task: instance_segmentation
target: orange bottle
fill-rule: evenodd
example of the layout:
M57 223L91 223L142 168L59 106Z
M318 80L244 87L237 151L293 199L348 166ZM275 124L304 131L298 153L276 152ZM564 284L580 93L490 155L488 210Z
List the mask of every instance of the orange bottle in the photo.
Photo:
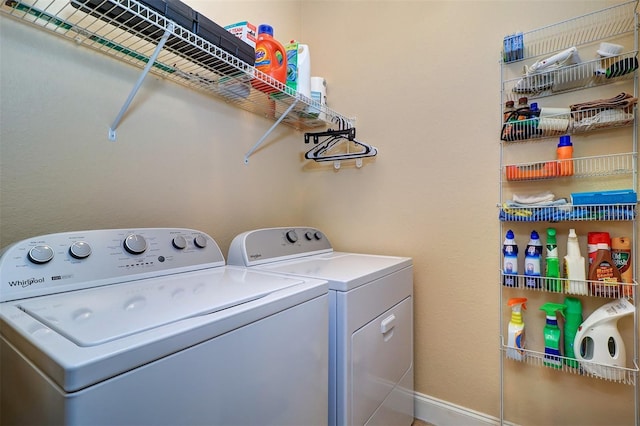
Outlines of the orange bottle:
M560 140L557 147L557 157L558 163L557 176L570 176L574 174L573 153L573 146L570 139L569 135L560 136Z
M277 41L273 36L273 29L270 25L262 24L258 28L258 35L256 43L255 56L255 68L271 77L281 83L286 84L287 68L286 51L282 44ZM267 80L260 75L252 80L252 86L257 89L268 94L280 91L263 82Z

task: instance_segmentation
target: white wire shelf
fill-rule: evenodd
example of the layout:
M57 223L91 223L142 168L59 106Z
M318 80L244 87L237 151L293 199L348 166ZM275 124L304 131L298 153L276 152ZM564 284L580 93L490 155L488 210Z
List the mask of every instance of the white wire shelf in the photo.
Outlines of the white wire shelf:
M634 32L635 20L635 10L639 1L633 0L601 10L523 33L523 56L518 62L557 52L572 47L577 47L624 35Z
M589 157L579 157L568 160L552 160L532 163L530 162L504 165L501 174L503 179L503 183L507 181L526 181L561 178L567 177L578 178L632 174L634 173L637 160L637 152L630 152Z
M526 75L503 81L504 101L513 100L517 103L519 97L526 96L530 99L537 99L555 95L566 92L604 85L626 80L633 79L634 75L633 69L637 69L638 59L638 51L630 51L614 57L587 61L553 70Z
M152 63L150 72L179 84L217 97L240 108L273 120L282 119L283 123L300 130L312 129L334 122L353 124L352 120L339 114L326 106L302 95L200 37L134 0L105 0L100 10L111 9L116 5L133 18L128 22L122 23L96 11L88 14L72 6L70 0L28 0L22 1L6 0L0 6L0 10L3 14L46 30L81 45L94 49L140 68L144 68L152 59L159 41L164 33L169 33L169 38ZM254 78L259 78L264 86L272 87L275 94L267 94L252 87L251 82Z
M602 130L632 126L634 122L634 106L614 108L606 107L583 109L579 111L570 111L566 113L558 113L537 117L503 123L500 137L502 141L511 142L526 141L560 136L567 134L582 134Z
M558 371L589 377L597 378L608 381L635 386L639 369L637 365L632 368L614 366L588 361L583 361L579 362L574 359L555 355L551 356L544 353L526 349L523 351L523 359L514 359L507 356L508 350L516 349L503 344L500 349L503 353L504 358L509 361L531 365L537 367L546 367Z
M503 284L505 281L504 277L509 276L509 282L514 282L514 285L502 285L506 288L531 291L535 292L552 293L597 297L610 299L624 297L633 300L635 296L638 286L638 282L626 283L617 283L613 284L590 280L572 280L565 278L535 277L533 280L531 276L523 275L505 275L503 271L500 271L501 279ZM528 286L525 282L536 284Z
M510 207L506 203L497 206L500 208L499 216L499 220L505 222L561 222L584 221L634 221L636 217L636 209L637 203L631 203L592 205L575 205L567 204L555 206Z

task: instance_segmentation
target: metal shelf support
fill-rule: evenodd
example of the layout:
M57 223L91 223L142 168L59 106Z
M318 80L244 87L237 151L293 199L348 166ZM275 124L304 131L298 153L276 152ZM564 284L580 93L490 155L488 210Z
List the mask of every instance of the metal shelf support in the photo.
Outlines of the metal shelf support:
M244 163L247 164L249 163L249 158L262 144L266 139L287 115L291 112L298 102L296 98L291 105L287 109L276 121L267 131L256 143L245 155L244 159Z
M125 102L120 111L109 128L108 135L109 140L114 141L116 140L116 129L142 84L145 78L151 69L164 45L173 30L174 26L173 22L169 22L168 26L147 63Z

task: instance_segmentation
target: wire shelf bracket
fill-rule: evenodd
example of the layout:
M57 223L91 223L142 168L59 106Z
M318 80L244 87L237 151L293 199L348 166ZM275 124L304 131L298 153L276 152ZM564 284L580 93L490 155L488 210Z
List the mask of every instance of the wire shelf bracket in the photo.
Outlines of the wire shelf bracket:
M130 105L142 84L145 78L151 69L163 47L173 30L174 24L169 22L168 27L164 32L153 53L149 59L141 74L135 84L121 109L111 125L108 132L108 136L109 140L114 141L116 140L116 129Z

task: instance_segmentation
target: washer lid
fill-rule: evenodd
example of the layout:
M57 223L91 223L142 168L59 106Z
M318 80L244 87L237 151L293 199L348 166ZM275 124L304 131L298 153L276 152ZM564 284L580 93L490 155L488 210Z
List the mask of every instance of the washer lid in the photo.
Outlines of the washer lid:
M206 315L261 298L273 292L298 284L299 280L286 280L256 274L249 280L225 268L216 268L205 271L181 274L47 296L21 301L17 305L20 309L79 346L86 347L96 346L128 336L189 318Z
M372 281L401 269L412 266L412 258L339 252L332 252L297 259L265 264L255 267L264 270L278 273L323 279L328 281L330 290L346 291Z

